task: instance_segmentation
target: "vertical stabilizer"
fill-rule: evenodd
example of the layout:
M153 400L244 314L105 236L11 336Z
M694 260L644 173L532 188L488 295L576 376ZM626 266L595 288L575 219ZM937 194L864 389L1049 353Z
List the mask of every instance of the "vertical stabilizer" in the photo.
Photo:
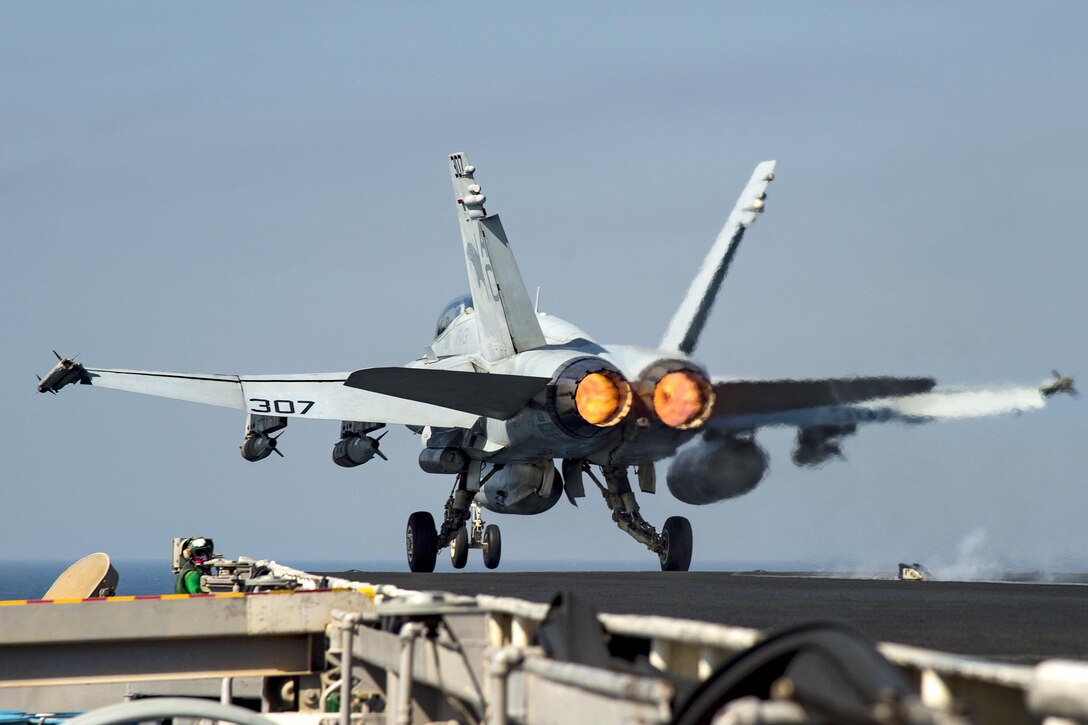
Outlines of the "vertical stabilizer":
M486 359L496 361L546 344L530 298L521 276L498 215L487 215L484 206L486 199L474 177L475 170L463 153L450 154L451 175L456 199L471 293L476 316L481 352Z
M738 199L735 206L693 281L684 299L674 315L660 344L660 348L690 354L694 351L724 278L739 246L745 230L752 224L763 210L767 187L774 177L776 161L766 161L759 164Z

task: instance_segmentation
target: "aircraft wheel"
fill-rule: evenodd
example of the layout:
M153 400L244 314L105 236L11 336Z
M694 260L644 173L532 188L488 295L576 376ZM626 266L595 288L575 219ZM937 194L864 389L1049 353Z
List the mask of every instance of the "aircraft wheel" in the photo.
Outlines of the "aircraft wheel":
M461 569L465 567L467 562L468 557L469 545L467 529L462 525L455 537L450 543L450 555L452 564L455 569Z
M484 529L482 547L484 564L489 569L495 569L499 565L501 554L501 537L499 527L495 525L489 525Z
M659 555L662 571L688 571L692 555L693 545L693 536L690 522L684 517L675 516L667 519L662 530L661 539L662 537L663 548Z
M437 555L437 534L433 517L429 512L421 511L412 514L408 520L406 532L406 546L409 566L412 572L433 572L435 567Z

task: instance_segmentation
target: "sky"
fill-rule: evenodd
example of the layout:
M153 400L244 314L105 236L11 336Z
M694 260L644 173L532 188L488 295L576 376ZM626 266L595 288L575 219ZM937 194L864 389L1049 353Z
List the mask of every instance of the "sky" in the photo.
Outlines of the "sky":
M0 560L69 559L104 550L116 560L168 558L171 536L210 534L224 555L404 568L404 521L416 509L440 513L452 481L417 469L419 438L397 427L381 443L390 460L342 470L329 459L338 423L292 421L280 444L286 457L248 463L238 455L246 418L239 412L80 386L41 396L32 384L54 364L52 349L96 367L244 374L339 371L402 363L419 355L444 304L467 289L445 157L467 151L494 212L500 212L528 288L541 287L541 307L605 342L655 345L756 162L778 159L765 213L746 237L695 354L715 374L758 378L932 374L941 384L1038 383L1053 369L1088 377L1085 211L1088 159L1088 7L1080 3L346 3L0 3L0 305L2 321ZM767 478L747 497L705 507L690 507L661 492L641 499L648 520L687 515L696 531L693 568L792 565L894 573L898 561L921 561L934 570L975 565L1053 571L1088 570L1088 405L1070 397L1029 415L918 426L870 425L845 442L846 460L812 471L789 463L793 431L760 432L772 462ZM564 501L538 517L486 516L502 527L505 569L546 565L655 568L657 559L614 526L592 489L577 509Z

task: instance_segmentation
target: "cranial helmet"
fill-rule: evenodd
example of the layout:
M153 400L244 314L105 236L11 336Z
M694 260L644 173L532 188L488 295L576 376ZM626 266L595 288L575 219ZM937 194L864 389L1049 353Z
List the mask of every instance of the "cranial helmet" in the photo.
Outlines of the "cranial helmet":
M214 543L212 539L205 537L193 537L187 542L186 547L190 552L190 558L194 561L198 559L205 561L211 558L214 547Z

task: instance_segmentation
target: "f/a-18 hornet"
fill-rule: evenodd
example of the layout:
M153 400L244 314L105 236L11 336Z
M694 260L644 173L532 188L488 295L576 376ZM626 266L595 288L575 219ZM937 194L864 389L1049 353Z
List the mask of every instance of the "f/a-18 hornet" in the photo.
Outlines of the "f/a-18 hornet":
M584 496L586 478L600 490L617 526L658 555L663 570L688 570L692 554L692 530L687 518L670 516L660 531L642 517L628 471L633 467L639 492L656 492L656 463L673 457L666 479L668 490L684 503L702 505L745 494L758 484L767 469L767 457L753 436L763 426L791 426L798 431L792 460L800 466L818 465L840 455L840 442L862 423L894 420L920 422L1040 409L1053 393L1072 391L1072 381L1061 378L1036 386L958 390L937 388L934 378L859 377L817 380L715 380L692 357L716 296L746 230L762 212L776 162L759 163L656 348L599 343L575 325L539 311L527 292L499 216L485 211L485 196L464 153L448 157L471 292L452 301L440 314L433 340L421 357L400 368L366 368L349 373L286 375L212 375L95 368L64 358L37 384L40 392L54 392L73 382L244 410L248 413L241 455L253 462L278 452L276 436L292 417L341 420L341 436L331 452L334 463L351 468L381 455L376 429L400 423L421 436L420 468L456 477L439 527L429 511L410 515L405 538L411 571L433 571L438 551L448 546L454 568L465 566L469 548L481 548L487 568L498 566L502 544L497 526L484 524L480 507L496 513L530 515L548 511L564 493L571 503Z

